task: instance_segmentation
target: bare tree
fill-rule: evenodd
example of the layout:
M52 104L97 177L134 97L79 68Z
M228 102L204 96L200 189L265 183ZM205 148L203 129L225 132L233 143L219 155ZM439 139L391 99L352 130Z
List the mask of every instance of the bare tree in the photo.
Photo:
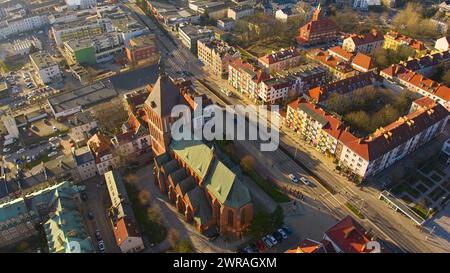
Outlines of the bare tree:
M169 242L172 248L175 248L179 242L180 236L178 231L172 228L173 229L170 229L167 235L168 242Z
M113 134L120 132L120 128L123 122L125 122L128 116L128 114L124 106L123 102L121 98L117 98L108 102L100 104L95 107L93 111L94 115L100 126L102 128Z
M138 194L138 200L141 205L147 205L149 204L151 199L151 195L149 191L145 190L140 190Z

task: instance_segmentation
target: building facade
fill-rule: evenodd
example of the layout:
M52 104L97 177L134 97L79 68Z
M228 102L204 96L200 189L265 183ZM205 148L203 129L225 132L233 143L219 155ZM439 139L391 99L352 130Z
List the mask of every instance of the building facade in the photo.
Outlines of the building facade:
M59 82L62 78L61 72L59 66L52 58L48 53L42 52L38 52L30 55L30 59L33 66L38 76L38 78L41 84L45 84L53 82Z
M217 77L223 78L227 78L228 74L229 64L240 57L240 53L234 48L230 46L225 42L220 40L212 39L214 40L207 39L203 40L199 40L197 44L198 44L198 49L197 51L198 59L205 65L208 72Z
M263 67L270 73L275 73L283 71L295 67L299 65L302 57L299 51L293 47L287 49L283 49L279 51L268 54L258 59L258 63Z
M376 30L369 31L369 33L362 35L353 34L343 40L343 46L342 44L343 49L349 52L358 52L369 55L373 53L377 49L383 47L384 37L382 33Z
M312 20L303 26L299 30L299 34L297 37L297 43L301 45L312 45L326 43L336 40L337 36L337 27L334 21L328 18L324 18L320 5L316 9L313 14Z
M412 57L421 57L427 54L427 49L424 44L420 41L411 38L394 31L391 31L384 35L384 42L383 47L386 49L390 49L394 51L398 50L400 46L403 46L410 49L413 55Z

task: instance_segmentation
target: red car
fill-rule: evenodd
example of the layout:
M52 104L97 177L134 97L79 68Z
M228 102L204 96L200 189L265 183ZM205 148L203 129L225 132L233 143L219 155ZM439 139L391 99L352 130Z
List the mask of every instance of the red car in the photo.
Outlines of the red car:
M263 252L266 248L265 244L260 240L257 240L255 243L257 248L259 252Z

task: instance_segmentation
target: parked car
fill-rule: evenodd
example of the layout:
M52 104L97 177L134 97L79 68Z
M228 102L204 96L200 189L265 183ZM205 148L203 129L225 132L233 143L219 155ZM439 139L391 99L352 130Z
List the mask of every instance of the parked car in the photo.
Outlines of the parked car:
M282 227L281 230L283 230L287 235L291 235L292 233L292 232L291 228L290 228L286 226Z
M261 238L263 239L262 240L264 243L268 248L271 248L275 245L270 241L272 240L270 240L265 236Z
M265 251L266 247L266 246L262 240L257 240L255 243L257 248L259 252L261 252Z
M104 253L105 252L105 248L103 240L102 240L98 242L98 246L101 253Z
M97 229L94 233L95 237L99 242L102 241L102 237L100 231L98 230Z
M56 156L58 154L57 151L54 151L50 153L46 156L51 157Z
M278 243L278 242L272 235L268 234L267 236L266 234L266 238L268 238L273 245L279 244Z
M3 153L7 153L11 151L11 148L7 148L9 147L3 149Z
M287 239L288 237L287 233L281 228L277 230L280 235L281 233L281 235L283 239Z
M50 143L51 142L54 142L58 140L58 137L53 137L49 138Z
M53 126L52 128L54 132L55 130L55 132L59 130L57 127Z
M300 180L303 181L301 182L307 186L310 185L310 181L305 177L301 177Z
M22 148L18 150L17 153L18 154L20 154L26 151L26 149L24 148Z
M281 242L283 238L281 234L279 233L277 232L279 231L276 231L271 234L277 241L277 242Z
M39 146L39 144L35 143L33 144L32 144L28 147L31 149L35 148Z
M293 183L298 183L299 181L299 180L295 175L291 174L288 175L288 176L291 180Z

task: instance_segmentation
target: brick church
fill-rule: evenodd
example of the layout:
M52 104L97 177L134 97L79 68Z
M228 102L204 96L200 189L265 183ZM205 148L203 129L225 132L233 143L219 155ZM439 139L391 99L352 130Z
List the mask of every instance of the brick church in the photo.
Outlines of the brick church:
M170 117L171 111L175 105L184 104L192 108L196 107L187 87L175 82L162 70L145 103L145 109L149 122L149 127L152 148L154 153L154 170L155 182L161 191L167 195L169 199L175 206L179 213L183 214L186 221L193 223L197 230L208 236L218 232L222 235L228 235L239 238L249 227L253 218L253 207L249 190L239 177L236 171L219 156L213 145L209 145L197 140L173 140L170 133L171 124L177 120Z
M297 37L297 43L301 45L312 45L325 43L330 42L336 40L337 36L337 27L336 23L332 20L324 16L321 8L319 3L319 5L313 13L312 20L303 26L299 30L299 34Z

